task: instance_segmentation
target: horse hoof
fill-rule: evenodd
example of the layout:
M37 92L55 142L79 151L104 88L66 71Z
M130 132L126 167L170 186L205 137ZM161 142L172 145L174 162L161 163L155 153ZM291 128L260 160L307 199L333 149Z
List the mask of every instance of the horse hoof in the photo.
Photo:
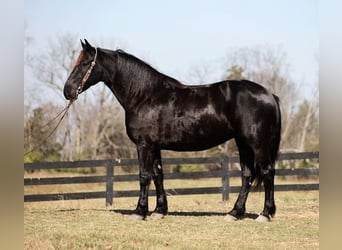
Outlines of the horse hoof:
M141 221L145 219L145 217L141 215L135 214L131 215L130 215L129 219L133 221Z
M164 218L164 214L158 213L152 213L150 217L151 220L160 220Z
M255 220L255 221L263 223L268 222L270 222L271 221L269 217L263 215L259 215Z
M224 218L224 220L229 222L233 221L237 221L238 219L236 217L229 214L227 214Z

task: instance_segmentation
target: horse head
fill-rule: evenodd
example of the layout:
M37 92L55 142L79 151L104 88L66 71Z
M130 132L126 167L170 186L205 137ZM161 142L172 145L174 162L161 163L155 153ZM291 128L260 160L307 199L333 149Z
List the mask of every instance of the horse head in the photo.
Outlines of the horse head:
M81 39L82 50L80 53L72 71L69 76L64 86L64 95L67 100L77 100L78 95L93 85L101 81L101 76L103 75L103 71L98 60L98 49L91 46L88 41L84 38L84 43Z

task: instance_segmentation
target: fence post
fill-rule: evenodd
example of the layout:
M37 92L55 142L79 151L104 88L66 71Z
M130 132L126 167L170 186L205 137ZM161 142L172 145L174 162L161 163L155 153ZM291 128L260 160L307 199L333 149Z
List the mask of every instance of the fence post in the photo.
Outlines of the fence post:
M114 163L111 161L107 161L105 165L106 167L106 207L111 206L112 206L113 202L113 183L114 167Z
M222 201L226 201L229 200L229 168L228 170L229 162L229 157L224 155L221 164L222 188Z

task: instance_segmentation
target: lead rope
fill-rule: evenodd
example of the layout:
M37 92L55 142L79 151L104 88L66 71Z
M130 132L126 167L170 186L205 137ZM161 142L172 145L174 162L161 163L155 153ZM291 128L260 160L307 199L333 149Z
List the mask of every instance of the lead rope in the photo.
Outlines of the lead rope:
M48 140L57 129L60 124L66 115L71 105L74 101L75 100L71 100L65 108L56 116L46 124L41 128L43 128L47 126L55 120L61 115L62 115L58 121L58 122L51 132L42 140L35 146L30 150L28 152L24 153L24 156L29 155L27 154L31 153L37 149L44 143Z

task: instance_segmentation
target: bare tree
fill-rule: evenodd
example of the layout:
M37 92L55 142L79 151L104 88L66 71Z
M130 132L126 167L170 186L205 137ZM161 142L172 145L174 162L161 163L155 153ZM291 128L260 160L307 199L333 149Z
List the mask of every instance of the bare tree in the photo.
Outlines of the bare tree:
M318 130L319 125L318 116L318 90L316 85L313 91L313 96L308 99L304 99L297 109L292 119L292 126L290 130L290 134L292 139L291 142L293 146L294 150L301 152L308 150L318 150L319 145Z
M190 70L186 77L186 82L197 85L200 84L205 84L209 83L209 80L214 71L213 67L211 64L205 63L206 64L197 65L193 66Z
M304 123L302 127L302 131L299 142L298 150L302 152L303 151L306 149L306 140L308 135L310 124L313 118L317 117L318 113L318 90L316 93L316 97L310 102L309 102L306 114L305 115Z

